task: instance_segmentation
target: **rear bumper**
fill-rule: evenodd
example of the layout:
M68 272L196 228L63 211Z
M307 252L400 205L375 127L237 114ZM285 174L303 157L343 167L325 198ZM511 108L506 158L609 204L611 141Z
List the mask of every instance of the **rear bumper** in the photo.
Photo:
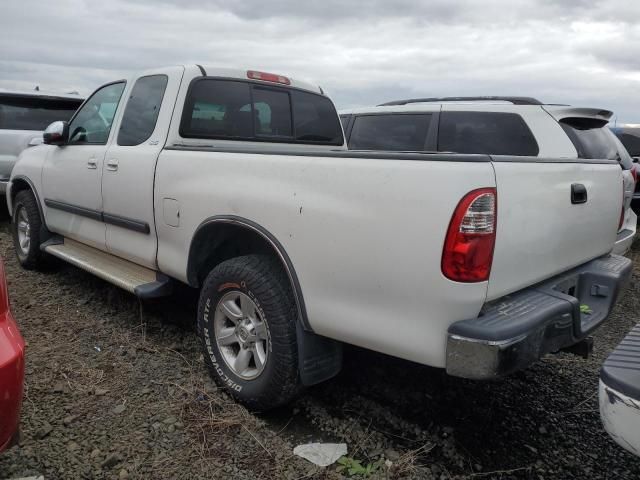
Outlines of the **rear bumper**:
M0 439L0 451L14 444L17 439L19 422L23 391L24 369L24 341L9 310L8 312L0 316Z
M527 367L545 354L574 345L584 339L606 319L614 305L620 290L630 278L632 269L632 260L616 255L609 255L589 262L556 277L487 304L478 318L456 322L449 327L447 345L446 370L450 375L475 379L493 379ZM581 312L581 305L587 305L589 312Z

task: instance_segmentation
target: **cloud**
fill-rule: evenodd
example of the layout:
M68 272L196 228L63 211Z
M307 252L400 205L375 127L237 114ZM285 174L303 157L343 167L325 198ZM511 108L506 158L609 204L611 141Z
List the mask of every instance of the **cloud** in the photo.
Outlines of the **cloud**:
M550 0L429 1L393 0L300 2L293 0L250 0L231 2L219 0L116 0L100 3L81 0L62 0L44 3L34 0L8 1L0 18L0 87L31 88L38 83L43 89L78 90L86 94L103 82L129 75L132 71L173 64L198 63L272 71L318 83L327 90L339 107L376 104L393 99L417 96L463 95L528 95L546 101L607 108L616 111L619 121L640 121L640 103L637 93L640 82L639 39L640 2L612 0L598 2Z

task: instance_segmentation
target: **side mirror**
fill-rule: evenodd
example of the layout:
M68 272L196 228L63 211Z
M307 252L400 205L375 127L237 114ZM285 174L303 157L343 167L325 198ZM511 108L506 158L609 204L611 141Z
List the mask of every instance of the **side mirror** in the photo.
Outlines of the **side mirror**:
M67 143L69 138L69 127L68 122L64 121L55 121L49 125L46 129L43 134L43 144L56 145L60 146Z

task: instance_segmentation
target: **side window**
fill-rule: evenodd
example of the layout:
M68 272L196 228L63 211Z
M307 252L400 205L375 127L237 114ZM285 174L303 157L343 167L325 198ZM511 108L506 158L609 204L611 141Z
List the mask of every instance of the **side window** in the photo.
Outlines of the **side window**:
M346 131L348 127L351 116L349 115L340 115L340 119L343 129Z
M356 116L349 140L349 148L357 150L417 151L424 151L427 135L432 117L431 114L383 114L381 115L368 115Z
M216 138L238 140L252 140L289 143L304 143L336 145L343 145L343 138L337 113L331 101L322 95L286 88L281 88L241 81L210 79L196 79L192 85L185 104L180 127L180 135L187 138Z
M125 146L133 146L138 145L146 141L154 131L159 112L168 80L167 75L155 75L139 78L136 82L133 88L125 109L121 123L117 141L118 145Z
M520 115L514 113L492 112L441 112L438 134L438 150L442 151L471 154L505 155L522 156L537 156L540 151L534 136Z
M92 95L92 96L81 108L73 119L69 127L70 137L69 144L106 144L118 104L125 86L125 81L104 86Z

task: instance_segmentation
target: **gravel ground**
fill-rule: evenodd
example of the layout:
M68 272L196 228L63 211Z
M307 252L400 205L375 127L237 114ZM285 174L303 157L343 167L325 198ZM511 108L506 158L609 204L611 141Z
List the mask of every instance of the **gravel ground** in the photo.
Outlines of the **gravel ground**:
M46 479L115 478L343 479L336 466L321 469L291 454L295 445L310 441L338 441L347 443L349 456L374 472L368 478L464 479L468 478L539 479L591 478L640 479L640 460L620 449L601 428L597 408L598 369L607 354L640 319L640 244L631 253L637 263L632 283L605 326L595 334L596 352L588 361L565 354L549 356L530 369L498 382L482 383L447 377L444 372L354 348L347 349L343 372L335 379L310 389L289 407L257 417L234 403L208 379L194 331L196 293L186 289L169 299L141 305L135 298L69 265L60 265L46 273L21 271L15 259L6 223L0 226L0 252L5 258L13 311L28 344L21 444L0 456L0 479L43 474Z

